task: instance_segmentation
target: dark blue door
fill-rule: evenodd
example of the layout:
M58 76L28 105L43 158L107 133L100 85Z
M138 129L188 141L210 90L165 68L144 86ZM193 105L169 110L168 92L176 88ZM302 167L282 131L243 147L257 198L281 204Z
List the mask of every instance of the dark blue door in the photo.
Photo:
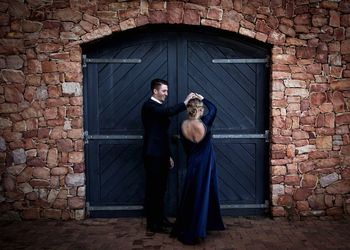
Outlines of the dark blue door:
M266 208L267 192L267 144L265 140L265 132L268 128L268 109L267 104L268 84L267 63L268 49L251 41L243 41L227 33L199 28L193 29L181 26L154 26L121 33L106 39L83 47L84 61L84 96L88 205L90 216L97 217L134 215L141 214L143 201L144 185L144 176L142 158L142 128L140 113L142 104L150 95L150 81L154 78L167 79L170 84L168 101L169 105L182 101L189 91L196 91L211 99L218 106L218 115L215 123L213 140L217 157L221 203L224 214L239 215L248 215L263 214ZM186 171L184 154L177 137L180 121L185 118L185 113L172 119L171 134L174 134L172 145L178 167L170 173L167 197L167 210L170 215L174 215L180 198L182 185Z

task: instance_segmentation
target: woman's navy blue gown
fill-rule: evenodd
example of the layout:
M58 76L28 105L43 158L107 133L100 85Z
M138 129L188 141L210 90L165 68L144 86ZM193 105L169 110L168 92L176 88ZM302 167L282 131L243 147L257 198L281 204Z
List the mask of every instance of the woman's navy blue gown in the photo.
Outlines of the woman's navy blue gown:
M206 230L225 230L221 215L219 203L217 179L217 174L214 151L211 141L211 128L216 115L216 107L209 101L203 98L203 103L208 107L208 113L204 116L201 119L206 129L206 133L203 139L198 143L194 143L186 139L180 130L181 140L184 146L185 151L187 155L187 171L182 198L172 236L176 236L179 240L186 244L194 244L198 243L199 239L204 239L206 235Z

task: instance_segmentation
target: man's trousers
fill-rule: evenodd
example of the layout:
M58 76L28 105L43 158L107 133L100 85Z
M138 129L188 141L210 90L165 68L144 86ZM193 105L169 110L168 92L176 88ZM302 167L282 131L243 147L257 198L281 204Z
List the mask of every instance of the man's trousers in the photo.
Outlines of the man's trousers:
M169 162L170 157L145 157L145 172L146 176L145 199L145 210L147 221L147 227L150 229L154 229L161 228L163 223L164 213L164 199L167 186L167 182L170 163Z

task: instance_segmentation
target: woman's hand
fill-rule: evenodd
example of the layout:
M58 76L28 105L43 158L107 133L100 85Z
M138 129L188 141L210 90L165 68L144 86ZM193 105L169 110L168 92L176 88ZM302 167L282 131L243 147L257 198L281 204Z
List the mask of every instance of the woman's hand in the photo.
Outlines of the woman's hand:
M203 96L197 93L193 93L195 94L195 97L200 98L198 99L202 100L205 98Z
M187 105L189 101L190 100L195 97L195 93L193 93L191 92L186 98L184 101L184 103L187 107Z

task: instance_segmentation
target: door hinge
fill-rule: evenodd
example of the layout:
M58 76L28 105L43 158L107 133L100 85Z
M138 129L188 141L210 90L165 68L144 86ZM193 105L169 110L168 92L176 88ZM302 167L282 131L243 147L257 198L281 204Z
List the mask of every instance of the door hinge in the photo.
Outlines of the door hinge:
M90 203L88 202L86 202L86 216L89 217L90 215Z
M82 67L85 68L87 67L86 61L86 57L87 58L85 54L83 54L82 57L82 63L83 61Z
M83 135L84 139L84 144L88 144L89 137L87 136L89 136L88 131L84 131Z
M212 137L215 139L265 139L265 142L269 142L269 130L265 130L264 134L214 134Z
M269 130L265 130L265 142L269 142Z
M138 64L142 62L142 59L138 58L86 58L88 57L84 54L83 53L82 60L83 64L82 67L85 68L86 68L88 63L95 63L100 64L98 63L105 64Z
M266 62L265 66L266 68L270 68L271 66L271 60L270 56L267 56L266 58Z
M265 209L269 207L269 203L268 200L265 200L265 202L260 204L224 204L220 205L220 208L223 209L261 209L259 208L263 209L265 208Z
M268 69L270 67L271 61L269 56L265 57L267 58L234 58L212 59L212 63L217 64L256 64L260 64L265 63L265 65Z

